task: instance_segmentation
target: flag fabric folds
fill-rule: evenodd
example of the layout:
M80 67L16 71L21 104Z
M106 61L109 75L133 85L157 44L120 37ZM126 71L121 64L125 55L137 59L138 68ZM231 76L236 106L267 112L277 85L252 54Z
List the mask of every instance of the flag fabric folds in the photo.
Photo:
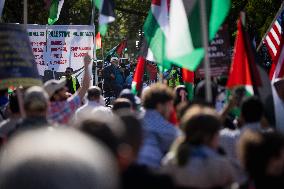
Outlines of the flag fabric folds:
M133 94L137 95L138 94L141 92L143 84L143 78L146 66L146 60L148 53L149 48L145 38L144 37L142 44L137 60L136 70L135 68L135 70L131 88Z
M237 27L238 29L235 44L233 58L229 75L227 83L227 87L232 90L234 87L241 86L245 86L246 90L252 95L254 94L253 87L253 83L250 68L249 55L246 49L245 45L245 37L242 24L240 20L238 20Z
M169 31L169 22L168 18L169 14L169 0L153 0L151 6L151 8L144 24L144 37L146 40L146 42L149 47L149 55L153 55L153 60L159 64L160 64L160 67L165 68L170 68L170 63L166 61L166 39L168 35Z
M102 47L102 41L101 37L100 32L98 32L95 38L96 42L96 49L101 49Z
M136 95L142 90L143 82L143 77L145 69L146 60L143 56L139 55L137 59L137 64L134 75L131 87L132 93Z
M270 71L270 79L273 80L280 78L284 76L284 63L283 65L284 57L284 52L283 48L284 42L283 35L284 37L284 28L283 30L284 24L284 8L268 32L266 37L265 38L264 43L268 49L270 56L272 60L272 65Z
M115 20L114 5L113 1L111 0L93 0L93 3L95 3L95 5L99 10L99 31L103 36L106 34L108 26L108 23L110 23L114 21Z
M118 57L122 57L124 51L127 47L127 41L125 38L123 41L114 47L109 51L106 54L105 59L108 60L112 57L114 56Z
M200 63L204 56L204 50L202 44L202 33L200 11L200 4L198 0L175 0L171 2L169 21L169 31L166 50L167 54L168 61L169 61L183 68L193 71L195 71ZM209 40L212 40L229 12L231 5L231 0L206 0L206 12L208 19L208 32Z
M48 24L51 25L52 25L59 19L60 13L64 3L64 0L52 0L50 7L49 13Z
M227 83L227 88L232 89L235 87L242 86L246 88L247 95L257 95L265 105L268 99L272 96L271 81L270 83L269 77L267 73L263 67L259 62L256 51L248 34L245 30L242 23L239 19L238 23L238 28L236 40L235 42L234 53L228 80Z

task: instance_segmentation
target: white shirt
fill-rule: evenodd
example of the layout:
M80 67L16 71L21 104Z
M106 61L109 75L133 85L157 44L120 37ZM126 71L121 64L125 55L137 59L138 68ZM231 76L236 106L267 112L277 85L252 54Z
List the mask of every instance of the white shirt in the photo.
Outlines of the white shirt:
M94 109L102 106L103 105L99 102L95 101L87 101L87 103L78 109L75 114L75 119L76 121L85 119L90 118L90 114Z

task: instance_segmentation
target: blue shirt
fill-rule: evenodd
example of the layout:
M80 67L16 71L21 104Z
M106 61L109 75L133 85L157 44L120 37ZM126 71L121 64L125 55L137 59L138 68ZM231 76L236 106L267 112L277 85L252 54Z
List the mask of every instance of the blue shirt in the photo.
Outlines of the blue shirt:
M171 145L178 135L179 131L176 127L163 118L162 115L155 110L146 110L146 112L143 121L144 138L144 142L138 156L138 164L142 164L148 166L152 168L159 168L161 160L168 151Z

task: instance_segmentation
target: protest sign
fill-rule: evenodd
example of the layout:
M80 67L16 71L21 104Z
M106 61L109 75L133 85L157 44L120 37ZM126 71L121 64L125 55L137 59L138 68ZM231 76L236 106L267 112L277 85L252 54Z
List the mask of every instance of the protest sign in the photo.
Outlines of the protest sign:
M228 25L223 25L219 30L214 39L210 42L208 52L209 50L210 66L211 76L214 77L227 76L229 71L231 61L231 57L230 52L231 51L230 46L229 40ZM204 67L201 63L195 74L196 79L197 78L204 78Z
M42 76L44 81L51 79L58 79L63 76L66 68L69 67L73 68L74 72L75 72L73 76L77 77L80 83L83 73L84 66L83 59L88 53L92 58L93 53L94 41L94 26L88 26L70 25L66 26L58 25L47 26L39 25L28 25L28 34L30 39L30 43L32 47L32 51L35 57L36 64L40 75Z
M41 85L42 83L40 79L34 57L32 53L27 33L23 26L18 24L0 24L0 89L6 89L11 86L15 87L20 86L27 87L35 85Z

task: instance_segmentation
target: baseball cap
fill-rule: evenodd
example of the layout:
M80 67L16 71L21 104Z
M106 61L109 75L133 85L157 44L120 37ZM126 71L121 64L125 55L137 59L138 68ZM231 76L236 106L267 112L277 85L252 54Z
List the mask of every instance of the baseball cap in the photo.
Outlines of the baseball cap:
M134 107L137 108L137 106L139 106L141 102L139 98L140 97L135 96L131 91L130 89L123 89L120 94L119 97L120 98L125 98L131 101Z
M111 57L111 61L110 59L111 63L113 61L118 61L118 58L116 57Z
M64 77L63 79L57 80L53 79L48 81L44 83L44 88L47 93L48 93L49 97L52 97L54 93L58 90L62 88L66 85L66 80Z

